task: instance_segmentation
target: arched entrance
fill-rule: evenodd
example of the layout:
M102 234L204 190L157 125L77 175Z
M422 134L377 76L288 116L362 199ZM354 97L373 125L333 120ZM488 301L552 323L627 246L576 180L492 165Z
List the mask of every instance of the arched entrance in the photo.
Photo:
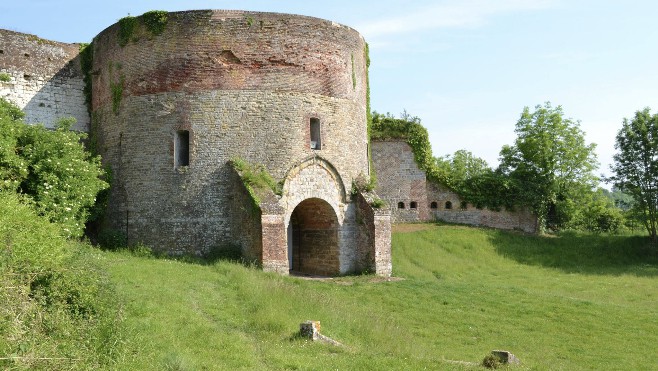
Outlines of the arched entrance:
M291 273L322 275L330 276L339 274L338 219L332 207L324 200L317 198L310 198L303 201L293 210L289 224L288 239L288 250Z

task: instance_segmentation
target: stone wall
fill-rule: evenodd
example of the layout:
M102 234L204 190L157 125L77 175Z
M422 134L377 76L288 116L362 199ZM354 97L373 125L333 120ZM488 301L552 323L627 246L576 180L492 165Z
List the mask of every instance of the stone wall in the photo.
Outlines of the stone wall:
M209 254L215 249L240 247L244 257L262 262L264 270L287 273L291 267L307 273L336 275L374 269L377 274L390 276L390 212L373 210L367 202L357 207L347 193L354 179L369 174L366 119L366 65L365 42L355 29L309 16L237 11L189 11L169 14L163 33L154 35L139 18L125 45L120 45L121 23L110 26L93 39L91 78L91 121L84 104L83 85L77 45L56 43L8 31L0 31L0 68L11 80L0 84L0 93L24 108L29 122L42 121L51 125L60 115L78 118L77 130L88 130L105 164L111 168L113 182L103 227L125 233L129 244L144 243L156 250L174 254ZM229 160L237 158L260 165L285 187L282 197L270 193L256 203ZM299 235L298 268L290 254L295 230Z
M458 195L443 186L427 181L424 171L417 167L411 147L403 140L390 140L371 142L373 162L377 175L377 192L390 206L392 222L414 222L440 220L447 222L514 230L520 230L531 233L535 233L537 229L536 218L529 210L506 211L508 210L496 211L485 209L477 209L473 205L462 202Z
M371 194L364 194L359 192L354 196L358 208L357 215L358 223L362 231L359 235L359 246L364 246L360 249L357 261L360 271L369 271L385 277L391 276L392 272L391 241L391 215L389 209L376 209L371 206L371 201L377 195Z
M122 47L118 41L119 24L112 25L94 39L93 85L93 135L97 137L103 161L110 165L115 175L107 218L108 227L127 231L131 242L141 241L158 249L176 253L201 251L215 245L237 240L231 227L233 212L230 200L236 197L227 162L236 157L253 164L261 164L278 182L286 179L292 169L309 158L321 158L336 170L341 189L349 189L353 178L368 172L365 102L366 89L365 44L363 38L353 29L315 18L281 14L231 11L189 11L169 14L169 20L162 35L154 36L142 25L137 28L131 42ZM189 131L189 166L177 167L175 163L175 137L180 130ZM321 149L311 149L310 122L312 118L320 120ZM331 204L347 202L325 199Z
M48 127L52 128L57 120L63 117L73 117L78 121L72 129L80 131L89 131L89 116L84 101L83 89L84 85L78 56L79 50L79 44L66 44L43 39L33 35L24 34L6 30L0 30L0 75L9 76L9 81L0 81L0 97L7 99L21 108L26 114L25 120L29 123L41 123Z

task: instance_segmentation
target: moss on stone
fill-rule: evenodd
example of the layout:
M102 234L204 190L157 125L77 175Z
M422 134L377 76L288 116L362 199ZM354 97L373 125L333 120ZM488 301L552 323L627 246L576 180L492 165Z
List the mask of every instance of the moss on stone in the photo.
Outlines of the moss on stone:
M282 184L275 181L275 180L265 169L262 165L256 165L250 164L244 160L239 158L235 158L230 161L230 163L240 176L241 180L251 197L254 204L257 208L260 208L261 199L264 193L273 192L275 195L282 196Z

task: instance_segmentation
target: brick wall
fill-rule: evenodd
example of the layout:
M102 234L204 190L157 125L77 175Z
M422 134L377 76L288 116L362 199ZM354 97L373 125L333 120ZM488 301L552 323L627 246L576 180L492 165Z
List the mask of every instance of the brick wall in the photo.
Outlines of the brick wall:
M353 178L368 171L365 102L365 40L353 29L315 18L280 14L231 11L190 11L170 14L168 23L162 35L152 36L141 26L135 33L136 40L121 48L117 42L118 25L110 26L94 39L93 92L93 125L104 161L112 167L115 175L107 221L110 228L127 229L130 242L142 241L158 249L176 253L197 252L222 243L238 240L231 225L234 212L235 186L229 181L231 172L226 162L237 156L253 164L262 164L277 181L294 177L291 171L308 159L320 158L339 176L333 176L338 193L322 194L322 198L334 207L340 224L354 223L343 190L350 189ZM190 145L189 166L176 169L174 162L174 139L177 130L189 130ZM281 238L280 223L269 224L278 214L262 213L262 229L271 228L274 235L263 234L263 246L278 246L274 239ZM310 148L310 118L320 120L322 147L318 151ZM342 247L351 236L340 229L337 237ZM120 101L112 98L112 90L122 85ZM288 219L295 205L287 200L284 206ZM283 270L281 261L276 260L272 269ZM301 190L293 192L302 195L298 202L309 196ZM267 254L282 255L277 251L263 251Z
M448 222L490 227L504 229L514 229L532 233L536 232L536 218L529 210L506 211L494 211L486 209L478 209L469 204L463 204L458 195L441 185L431 183L426 180L425 173L416 165L411 147L404 140L391 140L387 141L373 141L371 145L373 162L377 175L377 192L390 206L392 222L414 222L440 220Z
M63 117L76 117L77 123L72 129L80 131L88 131L89 123L89 116L84 101L83 88L84 88L78 55L79 44L66 44L42 39L35 36L0 29L0 73L9 75L10 81L4 82L0 80L0 97L7 99L23 109L26 114L25 120L29 123L41 123L48 127L52 128L57 120Z

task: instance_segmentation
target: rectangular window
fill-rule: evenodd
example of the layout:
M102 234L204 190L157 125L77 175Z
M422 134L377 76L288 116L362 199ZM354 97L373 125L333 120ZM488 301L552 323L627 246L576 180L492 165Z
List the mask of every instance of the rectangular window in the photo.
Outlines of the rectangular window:
M189 164L189 131L186 130L176 131L174 145L174 149L175 167L188 166Z
M321 150L321 135L320 120L316 118L310 118L310 148L316 150Z

